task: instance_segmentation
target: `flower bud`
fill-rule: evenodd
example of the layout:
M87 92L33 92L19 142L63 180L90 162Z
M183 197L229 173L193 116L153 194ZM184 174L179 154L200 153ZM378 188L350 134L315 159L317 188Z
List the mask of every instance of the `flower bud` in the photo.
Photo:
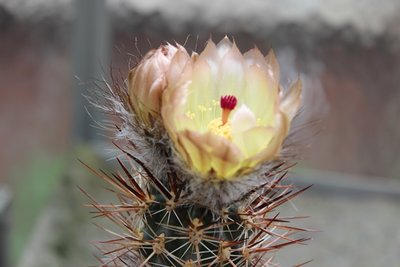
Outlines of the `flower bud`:
M155 118L159 117L160 113L161 96L164 89L166 88L167 84L166 74L170 67L171 60L178 50L178 48L169 44L167 44L149 52L146 54L136 67L130 70L128 78L128 85L129 103L139 122L151 125Z

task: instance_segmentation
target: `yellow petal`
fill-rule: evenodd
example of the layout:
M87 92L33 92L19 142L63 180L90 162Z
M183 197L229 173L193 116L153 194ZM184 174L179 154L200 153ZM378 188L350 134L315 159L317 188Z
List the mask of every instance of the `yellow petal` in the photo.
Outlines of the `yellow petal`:
M252 165L252 164L274 159L278 157L281 149L282 148L282 144L288 133L289 122L285 115L279 112L275 117L275 127L273 128L274 134L267 146L262 149L259 153L251 157L246 160L246 164Z
M178 135L179 142L186 152L186 154L189 159L188 163L193 166L201 173L206 174L211 168L211 156L209 153L205 153L202 149L197 142L197 138L192 138L192 132L188 131L184 131Z
M239 150L233 144L222 137L209 132L201 134L202 133L191 131L183 131L179 133L179 138L187 151L191 158L191 163L200 173L207 174L212 174L222 179L227 179L237 172L240 166L241 154Z
M244 98L243 100L256 115L258 119L260 119L261 124L265 126L269 126L273 124L273 118L275 113L277 109L278 91L277 85L274 83L268 75L266 75L262 68L253 65L246 70L246 87L244 91Z
M233 179L235 174L240 170L241 166L240 162L232 162L224 160L222 157L214 157L212 163L212 169L211 174L215 175L215 177L219 180L229 180Z
M262 151L267 147L270 146L271 141L276 134L276 132L273 128L269 127L265 127L259 126L260 127L255 127L248 130L243 133L243 137L246 156L250 158L251 157L255 156Z
M207 109L212 108L212 104L213 100L218 99L218 93L215 89L215 78L212 77L212 72L207 62L203 58L198 58L196 62L193 67L193 73L191 77L191 82L189 88L187 99L186 112L194 113L196 116L194 119L197 125L199 130L205 130L208 124L216 115L211 112L205 112L200 109Z

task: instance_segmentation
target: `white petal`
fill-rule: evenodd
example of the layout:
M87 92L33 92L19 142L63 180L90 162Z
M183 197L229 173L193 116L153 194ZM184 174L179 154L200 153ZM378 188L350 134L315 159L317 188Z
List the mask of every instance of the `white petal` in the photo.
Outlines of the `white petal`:
M209 40L205 48L201 53L199 57L204 60L208 63L214 76L216 76L220 59L219 55L218 54L216 46L212 40Z
M167 75L168 83L169 86L173 86L179 82L185 76L189 75L191 69L190 58L190 57L186 51L186 50L179 49L175 54L171 60L171 61Z
M150 110L154 112L159 112L162 92L166 85L166 81L165 76L160 76L159 78L154 81L150 88L147 92L148 94L147 99L147 103L145 103Z
M233 44L226 35L217 45L217 51L220 58L224 57L227 52L232 48Z
M265 60L268 66L268 69L267 74L274 80L278 87L280 80L280 67L276 57L274 51L271 49L265 58Z
M247 67L250 67L254 65L258 67L262 68L263 71L266 72L268 71L268 66L266 61L263 55L259 50L258 48L254 48L248 51L243 55L245 63Z
M256 118L254 114L247 106L243 104L233 115L231 120L232 128L232 132L243 132L255 126L256 124Z
M243 105L233 114L231 121L231 128L232 140L239 148L242 152L243 154L246 150L246 146L243 136L244 138L243 133L248 130L256 126L256 118L253 113L247 106Z
M234 44L229 51L225 55L222 59L219 65L218 71L217 88L219 92L220 96L227 95L235 95L239 101L242 100L242 97L245 85L244 72L243 56Z

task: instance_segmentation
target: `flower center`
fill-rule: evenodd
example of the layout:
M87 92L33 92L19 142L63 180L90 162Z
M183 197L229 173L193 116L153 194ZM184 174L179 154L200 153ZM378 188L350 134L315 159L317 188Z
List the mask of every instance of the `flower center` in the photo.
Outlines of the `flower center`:
M235 96L231 95L224 95L226 96L221 96L220 101L220 106L222 110L222 112L221 117L216 118L209 122L207 129L215 134L220 135L230 140L232 139L231 132L231 125L229 122L229 116L231 112L236 106L237 102L237 98Z

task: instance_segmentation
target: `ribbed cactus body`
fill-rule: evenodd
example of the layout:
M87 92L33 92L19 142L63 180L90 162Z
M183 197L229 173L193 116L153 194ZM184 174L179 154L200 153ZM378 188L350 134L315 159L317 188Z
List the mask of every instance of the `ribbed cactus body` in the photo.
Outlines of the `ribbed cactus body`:
M144 258L149 258L149 264L152 266L232 266L228 261L226 253L229 253L229 259L238 266L242 266L240 263L240 253L237 251L232 253L230 248L234 249L244 245L245 239L243 223L239 216L229 215L223 217L207 208L199 205L180 205L172 204L160 197L156 197L156 202L150 205L143 218L144 222L142 230L144 234L144 240L157 240L151 247L144 245L140 251Z
M305 230L288 225L289 220L279 216L275 209L306 189L292 192L292 186L281 183L285 173L273 178L261 188L245 196L239 201L229 205L219 210L214 210L199 203L191 203L186 201L185 184L177 183L173 180L163 181L154 177L144 164L128 153L129 158L137 160L132 166L138 163L140 171L135 170L129 171L123 162L118 160L125 175L119 173L110 175L103 171L99 172L92 170L115 187L114 191L121 201L120 205L108 205L92 204L101 215L110 219L125 229L125 233L118 238L107 242L109 246L113 245L117 247L109 250L123 252L106 258L104 263L116 265L101 265L105 266L114 266L137 267L138 262L140 267L149 266L168 266L201 267L205 266L214 267L226 266L241 267L276 266L271 264L276 251L282 247L296 243L302 243L308 239L301 238L292 238L292 234Z

